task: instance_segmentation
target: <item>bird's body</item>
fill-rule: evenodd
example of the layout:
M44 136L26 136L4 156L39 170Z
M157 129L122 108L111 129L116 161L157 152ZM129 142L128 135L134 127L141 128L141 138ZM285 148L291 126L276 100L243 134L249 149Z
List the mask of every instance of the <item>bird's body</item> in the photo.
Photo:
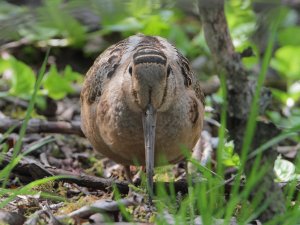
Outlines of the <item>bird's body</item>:
M201 91L190 69L187 60L178 52L176 48L163 38L140 35L134 35L110 47L96 59L95 63L87 73L81 96L82 114L82 125L83 131L95 149L115 161L124 165L145 164L145 126L142 119L150 104L156 114L155 145L155 165L167 163L175 163L183 159L182 148L192 149L199 138L203 124L204 108L204 99Z

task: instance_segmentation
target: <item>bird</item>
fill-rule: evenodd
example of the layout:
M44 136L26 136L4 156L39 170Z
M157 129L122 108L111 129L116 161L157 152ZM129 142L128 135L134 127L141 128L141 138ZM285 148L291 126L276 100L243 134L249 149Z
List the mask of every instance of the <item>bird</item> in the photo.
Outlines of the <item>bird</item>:
M189 61L179 51L176 47L160 36L149 36L141 34L135 34L109 47L97 57L94 63L85 76L80 98L81 104L81 124L83 132L90 142L94 149L116 162L126 166L135 165L146 165L147 186L151 197L153 188L153 171L155 166L177 163L186 157L181 148L192 149L199 139L203 124L205 99L199 83L189 66Z

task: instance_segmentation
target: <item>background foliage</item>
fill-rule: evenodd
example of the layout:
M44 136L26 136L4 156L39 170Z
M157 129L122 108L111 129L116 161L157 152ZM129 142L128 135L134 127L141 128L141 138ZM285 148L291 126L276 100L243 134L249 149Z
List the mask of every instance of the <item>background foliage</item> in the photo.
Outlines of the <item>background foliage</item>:
M183 54L189 58L197 76L204 83L217 73L208 48L205 42L200 20L197 14L197 8L193 1L149 0L132 0L128 1L116 0L53 0L49 1L23 1L30 4L12 4L19 1L0 1L0 8L0 98L15 97L29 102L35 90L35 85L39 68L43 61L46 49L51 48L51 53L44 78L36 91L36 99L37 107L31 113L31 117L41 117L38 112L38 108L47 110L49 100L60 101L77 92L83 80L83 76L98 54L110 45L124 38L137 33L163 36L173 43ZM286 5L280 6L284 13L280 20L280 25L276 35L276 41L265 83L271 90L273 99L265 115L260 115L260 119L273 122L284 130L292 129L300 125L300 9ZM268 34L265 29L274 16L278 16L276 7L270 12L267 8L254 1L246 0L232 0L226 2L226 14L233 42L238 52L242 52L249 47L253 50L252 56L243 58L244 65L252 72L257 74L261 68L261 59L267 46ZM278 158L275 164L275 169L277 176L277 181L284 181L299 180L299 160L297 155L295 161L291 162ZM227 167L240 167L240 159L234 151L234 144L229 139L222 148L223 152L222 163ZM206 117L216 120L220 120L220 114L219 110L224 102L221 90L206 97L207 105L215 109L214 113L207 113ZM204 210L199 202L195 203L201 211L205 211L209 222L209 215L214 214L217 206L209 205L210 213ZM182 206L177 218L189 216L187 203ZM300 138L295 135L290 139L290 143L299 143ZM196 194L202 195L201 189L195 189ZM164 208L164 203L160 202L157 208ZM20 114L13 117L22 118L24 114Z

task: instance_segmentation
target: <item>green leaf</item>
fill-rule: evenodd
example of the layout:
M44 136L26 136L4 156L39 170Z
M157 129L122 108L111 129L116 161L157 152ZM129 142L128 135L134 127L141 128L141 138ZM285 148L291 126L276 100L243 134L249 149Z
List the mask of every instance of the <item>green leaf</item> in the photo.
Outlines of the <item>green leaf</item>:
M21 27L18 31L21 36L31 41L38 41L51 39L59 34L59 30L56 28L43 27L41 24L28 24L29 28L24 26L25 27Z
M59 74L55 66L56 65L52 65L49 72L48 73L45 77L43 85L43 87L47 90L48 96L56 100L58 100L64 98L68 93L72 93L73 91L73 89L70 82L63 76Z
M17 164L24 154L20 154L20 153L23 137L25 136L26 128L27 127L30 116L34 108L35 101L37 94L38 90L40 87L41 82L44 76L45 71L46 63L47 62L50 50L48 50L46 54L46 56L40 69L34 87L32 95L30 99L26 114L19 133L19 137L15 145L14 144L12 159L10 163L4 167L5 168L0 171L0 179L2 179L2 187L5 187L7 183L9 175L12 170Z
M10 67L10 61L9 60L5 60L0 58L0 75L2 75L2 73Z
M115 24L104 26L102 30L101 29L101 34L106 34L112 32L136 32L141 29L143 28L143 26L140 21L136 18L132 17L128 17L119 22Z
M73 71L70 65L67 65L64 70L63 74L66 80L68 80L70 82L75 82L82 83L83 81L83 76L79 73Z
M287 160L282 159L280 155L275 161L274 166L275 175L277 176L277 180L283 182L291 181L292 180L297 178L297 174L295 172L295 165L291 162Z
M233 141L231 141L224 144L223 155L222 153L223 159L223 164L226 166L231 166L238 167L240 163L240 161L239 156L235 153L234 152L234 146Z
M93 12L97 14L101 19L101 24L105 27L109 25L120 23L118 22L122 20L126 17L131 16L133 15L128 11L128 6L127 1L113 0L97 0L95 1L90 1L91 5L91 9L93 9Z
M130 14L136 17L139 17L145 15L149 15L151 13L152 9L152 2L148 0L149 1L141 0L132 0L127 3L127 9Z
M6 70L10 70L11 72L10 80L11 84L10 91L9 89L9 94L17 96L23 98L28 99L30 95L31 95L34 88L35 80L35 74L33 70L28 66L24 63L13 58L11 58L7 60L1 60L0 63L0 72L4 72Z
M162 19L160 15L151 15L145 20L144 21L144 28L142 31L144 34L149 35L162 35L164 32L169 30L170 29L170 25L165 21Z
M180 51L183 55L187 55L188 51L193 49L192 48L194 47L191 43L187 35L182 29L182 28L177 25L174 25L170 31L168 37L168 38L171 42L176 43L176 46Z
M237 1L226 1L225 7L226 17L230 31L235 47L243 46L245 42L249 39L249 37L255 29L255 25L256 21L255 19L255 15L252 9L252 6L251 1L235 0Z
M278 89L271 88L272 94L273 97L281 102L281 103L286 104L286 102L289 97L288 93L280 90Z
M300 56L299 54L300 50L300 46L296 47L297 46L286 46L279 48L275 53L275 57L271 62L271 66L277 70L284 76L288 78L295 79L299 79L300 73Z
M43 6L38 8L37 11L39 18L38 25L37 23L37 28L48 29L54 34L54 32L58 32L59 36L67 38L70 42L72 44L77 47L82 46L86 39L86 28L82 25L70 14L68 9L66 8L67 4L63 4L63 0L53 0L51 1L45 1ZM43 30L40 31L43 32Z
M279 32L278 39L281 46L288 45L299 46L300 44L300 27L292 26L294 27L288 27L283 30Z

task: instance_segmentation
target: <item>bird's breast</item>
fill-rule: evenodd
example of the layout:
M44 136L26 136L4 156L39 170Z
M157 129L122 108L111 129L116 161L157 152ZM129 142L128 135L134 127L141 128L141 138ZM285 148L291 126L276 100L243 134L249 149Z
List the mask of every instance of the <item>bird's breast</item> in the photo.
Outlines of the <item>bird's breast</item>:
M115 153L116 153L124 159L121 163L128 162L130 165L136 163L141 164L145 164L145 151L143 130L142 121L142 113L131 111L124 100L122 96L106 96L104 93L99 102L98 107L97 124L100 124L99 129L102 138L107 146ZM170 162L175 163L183 158L182 150L183 146L191 150L199 137L201 127L199 123L198 124L199 116L198 101L187 95L176 100L170 109L164 112L158 112L157 117L156 129L155 158L156 164L165 164ZM108 92L109 94L114 92Z

